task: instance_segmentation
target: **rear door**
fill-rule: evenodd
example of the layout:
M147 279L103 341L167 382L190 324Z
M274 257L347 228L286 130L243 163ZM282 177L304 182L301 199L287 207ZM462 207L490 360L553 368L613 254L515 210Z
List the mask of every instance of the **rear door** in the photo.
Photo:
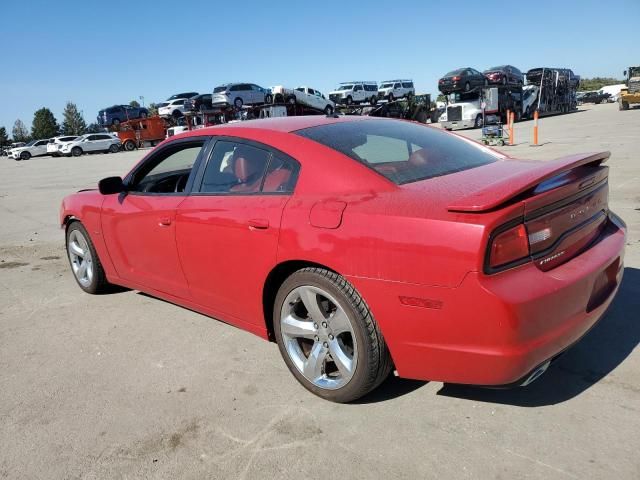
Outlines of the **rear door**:
M202 305L237 318L240 322L259 326L264 325L262 310L262 290L266 277L275 264L282 212L291 195L299 167L297 162L263 145L235 138L221 138L216 141L208 160L195 180L194 192L178 206L176 221L176 237L179 254L193 299Z

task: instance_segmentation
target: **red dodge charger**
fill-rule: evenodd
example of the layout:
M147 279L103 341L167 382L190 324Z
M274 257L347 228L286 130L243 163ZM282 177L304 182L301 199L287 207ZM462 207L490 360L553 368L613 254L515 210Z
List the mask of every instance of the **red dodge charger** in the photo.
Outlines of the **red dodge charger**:
M353 401L377 387L394 368L400 377L490 386L528 384L544 372L552 360L584 335L606 311L621 282L626 226L608 207L608 153L580 154L546 162L516 160L461 137L413 122L378 118L314 116L260 120L196 130L170 139L154 149L124 177L103 178L97 190L82 191L64 198L60 217L71 267L79 286L88 293L101 293L116 285L136 289L216 318L276 342L288 368L303 386L325 399L341 402Z

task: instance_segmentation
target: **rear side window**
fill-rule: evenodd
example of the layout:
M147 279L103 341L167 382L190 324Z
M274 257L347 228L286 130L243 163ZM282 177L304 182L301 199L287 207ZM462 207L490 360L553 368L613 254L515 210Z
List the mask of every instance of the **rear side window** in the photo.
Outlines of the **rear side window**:
M411 82L403 82L402 85L405 88L413 88L413 83Z
M303 129L294 133L330 147L371 168L398 185L449 174L492 163L501 157L492 151L474 143L439 130L414 123L395 120L382 119L365 121L342 122Z
M364 87L366 91L376 91L378 86L370 84L365 84Z

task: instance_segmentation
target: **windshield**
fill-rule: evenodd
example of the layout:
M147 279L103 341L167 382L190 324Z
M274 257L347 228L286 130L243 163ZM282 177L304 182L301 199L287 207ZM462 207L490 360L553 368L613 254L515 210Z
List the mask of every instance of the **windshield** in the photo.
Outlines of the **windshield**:
M380 88L389 88L393 86L393 83L385 83L381 84Z
M503 66L495 66L497 67L492 67L486 70L487 71L499 71L503 69L505 67Z
M629 70L629 77L635 77L640 76L640 67L631 67Z
M33 146L36 142L36 140L33 140L29 142L25 145L26 147Z
M396 184L403 184L449 174L495 162L500 155L472 142L430 127L409 122L385 119L380 120L343 122L302 129L294 133L329 147L373 169Z
M342 85L337 88L338 91L345 90L351 90L353 89L353 85Z
M227 90L227 86L219 86L214 88L213 93L218 93L225 92Z

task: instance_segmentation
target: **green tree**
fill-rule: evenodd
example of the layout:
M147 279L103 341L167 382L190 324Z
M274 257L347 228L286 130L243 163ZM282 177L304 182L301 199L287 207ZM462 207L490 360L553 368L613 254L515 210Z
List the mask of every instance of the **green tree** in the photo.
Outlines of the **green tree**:
M133 100L129 102L129 105L132 107L139 108L140 106L139 102L135 101L137 100Z
M86 128L85 134L86 133L100 133L104 131L104 128L100 126L96 123L90 123Z
M12 135L14 142L25 142L29 141L29 133L24 123L19 119L17 119L14 124L12 131Z
M48 108L44 107L34 112L34 119L32 123L31 136L32 134L33 139L44 139L54 137L59 134L59 127L53 113Z
M157 116L158 114L158 107L156 103L150 103L148 108L149 114L149 116Z
M624 80L619 80L614 78L606 77L596 77L594 78L585 78L581 79L579 84L578 91L594 91L599 90L603 87L609 85L615 85L624 83Z
M87 128L86 123L74 102L68 101L65 107L63 114L62 133L66 135L81 135L85 133Z
M10 144L7 132L5 127L0 127L0 147Z

